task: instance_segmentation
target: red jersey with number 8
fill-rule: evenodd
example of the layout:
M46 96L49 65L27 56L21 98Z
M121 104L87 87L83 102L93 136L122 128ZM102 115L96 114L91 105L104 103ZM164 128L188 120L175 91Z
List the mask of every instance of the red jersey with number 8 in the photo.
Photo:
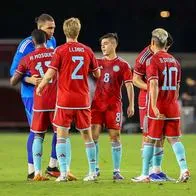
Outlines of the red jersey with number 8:
M153 55L152 57L147 63L147 71L146 69L148 84L148 89L149 87L149 83L151 79L158 79L159 91L157 102L157 106L161 113L165 114L167 120L168 119L179 119L180 117L180 113L178 99L178 93L177 84L180 82L181 78L181 70L180 65L176 59L171 55L164 51L160 51ZM156 118L155 117L150 105L150 95L148 95L148 116L154 118Z
M38 48L34 51L22 58L16 71L17 73L21 74L30 73L32 77L32 75L36 75L39 77L43 77L45 73L48 69L49 64L50 64L54 49L51 49L43 47L42 48ZM33 110L36 111L54 111L55 107L56 99L57 88L57 84L56 77L54 77L49 83L44 90L42 94L42 96L38 96L35 92L36 92L36 88L35 86L34 93L34 101Z
M112 60L108 60L104 58L98 60L99 67L101 67L102 68L101 73L101 77L97 80L96 85L96 89L93 101L93 107L96 107L95 106L99 108L99 110L105 110L108 106L109 105L117 102L121 102L121 88L123 84L128 82L132 82L132 71L128 63L118 56L117 58L116 58Z
M56 48L51 64L49 67L58 71L58 76L57 99L57 107L65 109L83 109L90 108L90 100L88 82L88 74L90 71L94 71L98 69L98 64L94 54L90 48L83 44L78 42L68 42Z

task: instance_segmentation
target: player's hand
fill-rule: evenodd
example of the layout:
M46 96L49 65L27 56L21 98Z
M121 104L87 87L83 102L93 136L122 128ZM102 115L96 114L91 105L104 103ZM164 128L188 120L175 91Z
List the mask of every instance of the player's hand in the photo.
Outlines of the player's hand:
M154 114L156 117L157 118L161 120L164 120L166 118L164 114L161 114L158 108L156 107L152 107L152 109L154 113Z
M134 107L130 105L129 105L127 109L127 112L128 118L132 117L134 114Z
M30 83L36 86L38 86L42 79L41 77L37 77L40 75L32 75L31 77L27 77L27 79L26 79L28 83Z
M43 90L44 89L40 87L40 85L38 85L38 87L36 89L36 94L39 96L41 96Z

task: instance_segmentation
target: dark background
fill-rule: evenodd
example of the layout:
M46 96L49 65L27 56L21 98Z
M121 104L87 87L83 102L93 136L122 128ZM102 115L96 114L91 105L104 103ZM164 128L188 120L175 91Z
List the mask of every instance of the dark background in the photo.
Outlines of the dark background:
M37 27L34 21L41 13L48 13L54 17L56 24L55 36L57 41L57 45L61 44L65 42L65 37L63 33L62 26L65 19L72 17L77 17L81 20L82 28L79 40L88 45L95 51L100 51L99 38L104 34L110 32L117 32L120 39L119 52L140 52L145 46L149 44L152 30L159 27L164 28L171 33L174 39L174 43L170 50L171 53L176 53L182 52L187 54L195 52L196 20L196 0L177 1L167 0L108 0L76 0L72 1L68 0L55 1L47 0L38 1L34 0L26 0L14 1L1 1L0 8L0 39L23 39L31 34L32 30ZM20 96L19 89L14 88L10 88L9 81L9 71L13 56L15 52L17 45L1 45L0 50L0 102L3 103L0 115L0 128L10 127L12 129L17 127L22 128L28 126L27 123L23 105ZM181 92L186 90L185 80L187 76L193 76L195 79L195 66L189 67L183 64L183 70ZM138 123L139 121L137 102L138 89L135 87L135 115L130 119L126 119L125 122ZM123 97L123 109L125 115L126 113L128 102L125 88L122 89ZM160 12L166 10L170 12L170 18L160 18ZM134 130L134 127L128 127L128 130Z
M29 35L35 26L34 18L44 12L52 15L56 22L56 29L55 36L59 45L65 41L62 29L63 20L73 16L80 18L82 25L82 29L80 37L80 41L87 44L92 47L95 51L99 51L99 44L98 40L100 36L108 32L117 32L120 38L120 50L123 51L135 52L139 51L149 42L151 31L155 28L162 27L169 31L173 35L175 42L171 50L175 52L195 52L196 20L196 1L194 0L179 1L165 0L134 0L76 0L72 1L68 0L57 1L48 1L44 0L40 1L30 0L29 1L22 0L18 1L13 1L1 2L0 11L0 38L23 38ZM169 10L171 14L169 18L160 18L160 10Z

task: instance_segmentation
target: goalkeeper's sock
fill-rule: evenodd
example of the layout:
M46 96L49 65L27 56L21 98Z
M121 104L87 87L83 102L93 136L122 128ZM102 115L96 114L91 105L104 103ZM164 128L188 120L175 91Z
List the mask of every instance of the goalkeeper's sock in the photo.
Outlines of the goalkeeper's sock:
M33 160L32 145L33 147L34 133L32 132L30 132L28 136L27 145L27 150L28 164L28 174L30 174L34 172Z

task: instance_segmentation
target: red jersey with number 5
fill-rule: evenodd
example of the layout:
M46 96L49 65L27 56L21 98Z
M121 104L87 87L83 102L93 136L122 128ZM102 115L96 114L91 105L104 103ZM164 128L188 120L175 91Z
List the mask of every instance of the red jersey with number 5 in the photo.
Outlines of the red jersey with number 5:
M89 71L94 71L98 69L98 64L94 54L90 48L83 44L78 42L68 42L56 48L51 64L49 67L58 71L57 102L57 107L67 109L83 109L90 108L90 96L88 84L88 77Z
M152 57L147 63L147 68L146 73L147 71L148 89L149 87L149 83L151 79L158 79L159 91L157 102L157 106L161 113L165 114L167 120L168 119L179 119L180 117L179 105L178 100L178 93L177 84L180 82L181 78L181 70L180 65L176 59L171 55L164 51L160 51L153 55ZM150 106L150 94L148 97L149 104L148 102L148 116L154 118L154 114Z
M17 73L24 74L28 72L32 75L38 75L38 77L43 77L48 68L49 64L50 64L54 49L53 49L42 47L43 48L38 48L34 51L22 58L16 71ZM36 95L36 86L34 89L34 101L33 110L36 111L53 111L55 108L56 98L57 86L57 82L55 77L46 87L43 92L41 96Z
M132 72L130 67L128 63L119 57L118 57L113 60L108 60L104 58L98 60L99 67L101 67L101 77L97 80L96 85L96 89L92 105L93 105L94 108L95 104L101 110L105 110L109 104L113 104L121 101L121 88L123 84L123 83L132 82Z

